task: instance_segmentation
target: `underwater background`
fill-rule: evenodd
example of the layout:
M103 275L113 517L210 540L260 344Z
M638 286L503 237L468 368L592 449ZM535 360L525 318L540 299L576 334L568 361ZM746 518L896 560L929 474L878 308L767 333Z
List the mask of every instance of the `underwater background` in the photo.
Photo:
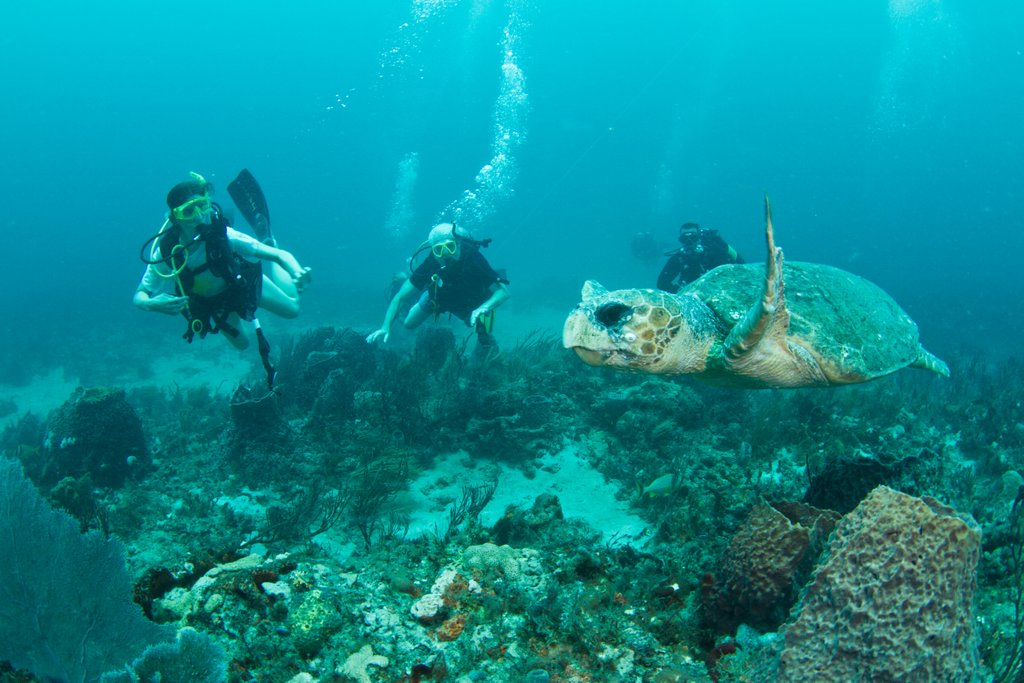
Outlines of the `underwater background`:
M2 446L51 503L76 515L82 529L124 541L133 595L151 620L186 623L219 640L231 680L364 680L350 660L385 629L390 667L371 661L372 680L741 680L778 677L772 642L749 646L762 660L718 668L741 622L772 634L791 605L715 621L700 579L712 570L759 500L801 500L850 514L859 499L830 507L811 475L852 454L873 454L882 463L870 480L974 514L984 531L973 676L1010 681L1024 657L1024 621L1009 608L1024 594L1015 488L1024 466L1019 328L1024 312L1020 256L1024 251L1024 4L1011 1L915 0L811 2L542 2L538 0L406 0L381 2L6 3L1 10L0 223L9 257L0 338ZM589 369L554 343L587 278L611 288L650 287L686 220L718 230L751 263L763 259L763 194L771 196L776 239L788 259L828 264L863 276L889 292L919 325L922 343L953 369L948 382L911 369L869 385L825 392L727 392L676 379L644 378ZM238 354L216 337L185 345L181 319L143 314L130 301L143 271L139 248L162 227L167 190L193 171L204 174L231 215L227 186L242 167L251 170L267 195L276 237L314 275L296 322L262 317L291 393L270 414L248 387L260 383L256 353ZM465 364L465 328L453 325L454 341L399 331L383 350L357 346L385 314L387 287L436 222L452 221L493 242L484 253L512 282L495 330L506 356L486 369ZM138 421L137 460L150 469L110 480L52 455L75 441L76 409L104 405L114 423ZM266 572L232 612L240 624L257 612L269 628L252 632L182 606L152 607L175 589L190 590L206 568L245 561L240 540L267 551L240 571ZM589 512L585 492L615 485L601 501L618 512L590 529L549 530L540 498L521 528L501 529L502 504L527 505L558 471L576 473L555 483L566 520ZM347 497L325 531L276 534L272 508L309 509L291 525L316 529L334 491L363 491L381 479L392 483L377 492L405 533L359 517ZM483 505L439 535L437 524L469 489L455 486L472 460L489 462L475 486L503 477ZM655 635L622 644L585 626L615 608L636 609ZM357 575L385 576L388 564L405 569L384 582L391 617L335 618L372 592ZM488 542L559 556L582 545L609 549L556 570L538 555L478 559ZM663 567L627 553L615 530L672 546ZM440 589L450 603L435 620L409 611L454 565L461 571ZM400 645L422 628L449 648L443 675L435 651ZM305 502L281 493L313 477L328 487ZM0 473L0 497L29 501L15 474ZM638 234L651 232L659 249L651 256L633 249ZM332 593L334 617L319 613L313 591ZM666 473L674 481L666 497L645 490ZM347 550L306 546L335 532ZM510 598L511 574L537 578ZM454 642L476 627L474 647Z
M652 286L661 263L642 263L629 250L633 234L649 230L672 249L678 224L690 219L718 229L749 260L761 259L761 193L773 197L779 241L790 259L821 262L852 270L887 289L922 326L923 337L939 356L961 348L1009 351L1022 302L1016 261L1024 246L1021 157L1024 86L1018 4L920 1L814 3L552 3L419 0L411 3L304 3L287 10L274 3L72 4L15 3L5 9L2 125L4 228L17 295L6 304L4 344L56 339L111 326L160 334L167 321L138 315L129 303L142 269L137 250L161 226L166 190L192 170L207 176L227 206L226 185L242 166L251 169L267 193L278 236L318 277L303 306L316 321L376 321L383 307L383 287L437 220L457 218L479 235L495 239L488 259L508 271L520 313L573 306L583 279L596 278L611 287Z

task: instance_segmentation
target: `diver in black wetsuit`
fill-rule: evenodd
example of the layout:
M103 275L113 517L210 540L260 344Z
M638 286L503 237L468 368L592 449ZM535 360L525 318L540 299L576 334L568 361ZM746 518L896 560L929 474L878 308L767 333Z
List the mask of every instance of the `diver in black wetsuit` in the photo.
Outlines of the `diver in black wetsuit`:
M449 223L441 223L433 228L421 249L430 249L430 255L416 267L391 300L381 327L367 336L367 342L388 341L392 324L403 302L418 294L418 300L404 319L404 326L409 329L415 329L429 317L447 313L454 315L476 330L480 347L491 347L495 345L491 330L494 312L510 295L507 287L508 281L493 269L478 249L489 241L478 241Z
M717 230L702 229L697 223L689 222L680 226L679 239L681 247L666 253L669 258L658 277L657 288L674 294L684 285L698 278L706 272L720 265L731 263L744 263L739 254L719 234Z

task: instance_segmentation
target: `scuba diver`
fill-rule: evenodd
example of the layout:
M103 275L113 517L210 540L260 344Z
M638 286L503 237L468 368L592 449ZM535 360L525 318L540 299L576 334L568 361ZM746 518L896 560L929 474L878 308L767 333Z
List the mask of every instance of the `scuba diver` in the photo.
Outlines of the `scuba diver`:
M476 240L450 223L442 223L433 227L426 240L414 254L410 262L411 273L391 299L381 328L366 336L367 344L381 339L385 344L389 339L391 326L403 303L419 294L418 301L410 309L404 320L406 329L415 329L429 317L437 318L441 313L449 313L462 320L477 332L478 350L496 350L496 342L491 333L495 309L504 303L510 295L507 287L508 281L492 268L479 249L489 244L490 240ZM428 249L430 253L417 267L411 268L416 255Z
M188 325L182 338L191 343L195 335L203 338L210 333L223 333L227 340L238 349L246 349L251 341L239 321L253 321L269 385L273 387L273 370L269 363L269 346L256 318L256 308L262 308L285 318L296 318L299 312L299 293L310 283L310 269L302 267L291 253L278 248L270 230L269 212L261 190L251 174L245 170L227 187L235 203L256 232L258 240L231 227L218 204L211 200L212 185L195 172L190 180L176 184L167 195L168 214L161 230L143 244L141 257L147 267L132 301L141 310L184 316Z
M682 247L665 253L669 258L658 277L657 288L675 294L681 287L698 278L706 272L720 265L732 263L745 263L741 256L719 234L717 230L701 228L698 223L688 222L680 226L679 239Z

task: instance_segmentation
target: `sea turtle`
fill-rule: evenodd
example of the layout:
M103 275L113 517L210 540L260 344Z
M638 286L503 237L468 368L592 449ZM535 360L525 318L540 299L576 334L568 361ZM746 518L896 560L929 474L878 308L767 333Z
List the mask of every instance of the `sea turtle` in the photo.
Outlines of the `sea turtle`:
M774 243L770 204L765 196L767 265L727 264L713 269L675 294L649 289L629 289L610 292L594 281L584 283L581 302L565 321L562 343L590 365L622 368L655 374L691 374L709 383L744 388L824 387L869 381L911 365L949 377L947 365L920 345L917 326L890 296L868 280L833 267L812 263L788 263L783 272L783 252Z

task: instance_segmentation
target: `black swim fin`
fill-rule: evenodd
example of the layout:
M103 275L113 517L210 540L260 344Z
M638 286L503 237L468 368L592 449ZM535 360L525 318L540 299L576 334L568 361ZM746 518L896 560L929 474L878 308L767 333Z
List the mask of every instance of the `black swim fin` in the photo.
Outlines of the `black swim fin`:
M257 238L262 242L272 246L277 246L271 231L269 211L265 197L259 185L254 177L247 169L243 169L238 175L228 186L228 191L232 199L243 216L253 229Z

